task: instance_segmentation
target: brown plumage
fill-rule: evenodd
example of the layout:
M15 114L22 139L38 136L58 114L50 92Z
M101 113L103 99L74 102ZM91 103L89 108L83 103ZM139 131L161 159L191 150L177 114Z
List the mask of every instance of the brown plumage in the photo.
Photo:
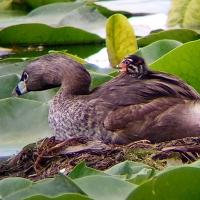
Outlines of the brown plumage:
M41 57L37 60L30 63L24 71L20 82L14 91L19 95L29 91L41 90L59 86L61 85L59 92L54 98L49 110L49 123L57 139L67 139L75 137L86 137L101 140L107 143L128 143L136 140L147 139L153 142L157 142L192 136L200 136L200 95L191 87L181 80L171 75L164 73L150 71L145 64L143 59L133 55L125 58L120 65L122 73L117 77L98 88L92 91L89 90L91 79L89 74L82 65L61 54L52 54Z

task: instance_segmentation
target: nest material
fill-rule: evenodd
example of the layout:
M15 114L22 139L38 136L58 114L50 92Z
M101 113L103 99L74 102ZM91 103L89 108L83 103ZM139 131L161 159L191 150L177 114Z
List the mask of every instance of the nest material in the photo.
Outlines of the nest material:
M20 153L6 161L0 162L0 179L10 176L19 176L36 180L52 176L58 173L61 169L65 169L66 174L70 172L73 168L75 166L82 161L86 162L87 166L102 170L108 169L114 165L125 160L139 161L158 169L162 169L172 161L178 163L189 163L198 159L200 152L200 138L194 137L187 138L154 144L151 144L148 140L139 141L126 145L105 144L99 141L91 141L81 138L76 138L64 141L58 141L53 137L49 138L46 138L36 143L30 144L24 147Z

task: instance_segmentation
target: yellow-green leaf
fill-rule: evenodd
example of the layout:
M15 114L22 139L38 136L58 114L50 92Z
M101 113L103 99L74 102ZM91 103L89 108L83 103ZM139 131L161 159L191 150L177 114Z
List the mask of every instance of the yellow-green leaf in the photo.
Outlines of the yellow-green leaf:
M200 28L200 15L199 11L200 7L200 0L172 0L172 3L168 18L168 25L171 26L180 26L186 28L191 28L197 30Z
M187 9L184 16L183 21L183 27L186 27L195 29L199 29L200 27L200 11L199 13L200 7L200 0L193 0L191 1L190 1L187 7Z
M186 11L187 7L189 3L189 0L172 0L171 7L170 12L169 10L168 21L168 25L171 26L176 26L178 24L182 25L183 21L183 17Z
M112 67L113 67L120 63L121 60L127 55L135 53L137 50L137 43L135 34L133 28L126 17L120 14L114 14L107 20L106 29L106 43L108 54L109 60Z
M0 0L0 10L4 10L10 8L12 1L13 0Z

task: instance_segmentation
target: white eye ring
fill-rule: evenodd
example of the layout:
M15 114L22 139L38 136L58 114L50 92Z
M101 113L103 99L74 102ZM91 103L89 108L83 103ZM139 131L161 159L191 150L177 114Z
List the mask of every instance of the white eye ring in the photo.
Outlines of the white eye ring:
M28 75L25 71L23 74L23 81L27 81L28 79Z

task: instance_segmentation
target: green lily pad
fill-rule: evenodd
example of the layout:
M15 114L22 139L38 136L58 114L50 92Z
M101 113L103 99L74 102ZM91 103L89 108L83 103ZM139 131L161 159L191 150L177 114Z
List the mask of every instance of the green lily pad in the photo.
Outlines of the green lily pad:
M144 182L154 175L154 170L150 167L144 164L130 161L124 161L124 162L117 164L104 172L110 175L119 175L124 177L130 182L138 185Z
M39 195L36 195L29 198L24 199L27 200L92 200L92 199L86 196L78 194L65 194L61 195L54 197Z
M30 44L36 45L40 44L47 45L54 45L75 44L82 44L102 42L103 40L102 38L97 35L84 31L83 30L71 27L67 27L55 28L42 24L37 24L31 23L33 24L24 24L11 26L0 31L0 43L2 46L17 45L25 45L23 46ZM12 36L15 35L15 37Z
M4 197L3 198L9 195L14 192L18 191L31 186L32 185L32 181L31 181L27 179L18 177L14 177L12 178L6 178L0 181L0 197Z
M1 60L0 63L0 75L3 76L12 74L16 74L20 75L20 74L28 63L28 61L23 61L23 59L19 59L15 58L17 59L9 59Z
M74 181L87 195L93 199L98 200L103 200L107 199L112 200L121 200L126 199L126 198L136 187L136 185L132 184L129 183L119 179L108 176L92 175L94 176L87 176L77 179L74 180Z
M6 46L13 45L42 45L54 45L77 44L85 44L102 42L105 36L104 29L106 18L102 15L93 7L85 6L84 2L73 2L69 3L58 3L42 6L32 11L26 16L20 17L16 17L13 19L4 20L0 20L1 28L3 28L0 32L0 45Z
M40 7L33 10L25 16L20 17L16 17L12 19L5 20L1 20L0 23L0 27L2 28L6 28L6 27L20 24L35 23L40 23L56 27L62 19L64 17L70 12L74 10L75 9L79 8L85 4L82 2L72 2L70 3L56 3L43 6Z
M23 2L27 4L33 8L35 8L48 4L62 2L67 2L76 1L74 0L36 0L38 1L32 0L24 0Z
M100 73L99 73L91 71L89 71L90 75L91 75L92 79L91 87L92 89L97 87L98 86L99 86L104 83L112 79L114 77L106 74Z
M139 187L135 189L132 193L127 199L128 200L141 200L139 199L148 200L152 200L163 199L161 200L176 199L187 200L189 199L198 200L200 195L199 185L200 183L200 169L198 168L193 167L189 166L183 166L175 169L174 168L166 170L162 172L157 175L151 180L145 183Z
M98 175L105 175L105 176L107 175L103 172L99 170L94 169L86 166L85 162L82 162L80 163L75 167L74 168L70 173L68 176L69 177L73 179L75 179L87 176Z
M59 26L70 26L75 27L100 36L103 38L105 38L105 31L106 17L105 17L96 10L95 8L87 6L83 6L81 7L76 9L65 15L59 23Z
M163 56L150 65L152 69L159 71L162 71L170 73L178 76L184 80L193 87L200 92L200 88L199 84L200 80L200 70L199 66L200 48L200 40L195 41L189 42L183 45L176 48Z
M192 30L188 29L175 29L171 30L161 31L157 33L153 33L147 36L140 38L137 40L138 44L139 47L143 47L152 43L159 40L165 39L169 39L178 41L184 43L194 40L196 40L200 39L200 35L196 32Z
M47 179L41 180L35 183L33 183L27 187L23 188L25 189L20 189L16 191L13 190L10 194L5 197L5 200L19 200L32 197L32 196L39 195L46 195L50 197L51 196L56 196L60 195L64 193L77 193L84 194L80 188L70 179L64 176L61 175L56 177L52 179ZM18 184L18 182L15 183Z
M12 96L11 92L16 85L19 80L18 76L15 74L10 74L12 75L0 76L0 99L1 99L5 98L10 97Z
M7 98L0 100L0 133L1 137L0 144L0 152L6 149L10 152L14 150L19 149L28 144L43 138L49 136L51 132L48 125L48 118L47 120L48 112L48 105L39 101L29 100L18 98ZM22 137L24 139L18 139Z
M143 57L148 65L152 63L158 59L162 56L169 52L175 48L182 45L184 43L179 42L175 40L171 40L163 39L165 40L160 40L152 43L144 47L139 49L136 53L139 56Z

